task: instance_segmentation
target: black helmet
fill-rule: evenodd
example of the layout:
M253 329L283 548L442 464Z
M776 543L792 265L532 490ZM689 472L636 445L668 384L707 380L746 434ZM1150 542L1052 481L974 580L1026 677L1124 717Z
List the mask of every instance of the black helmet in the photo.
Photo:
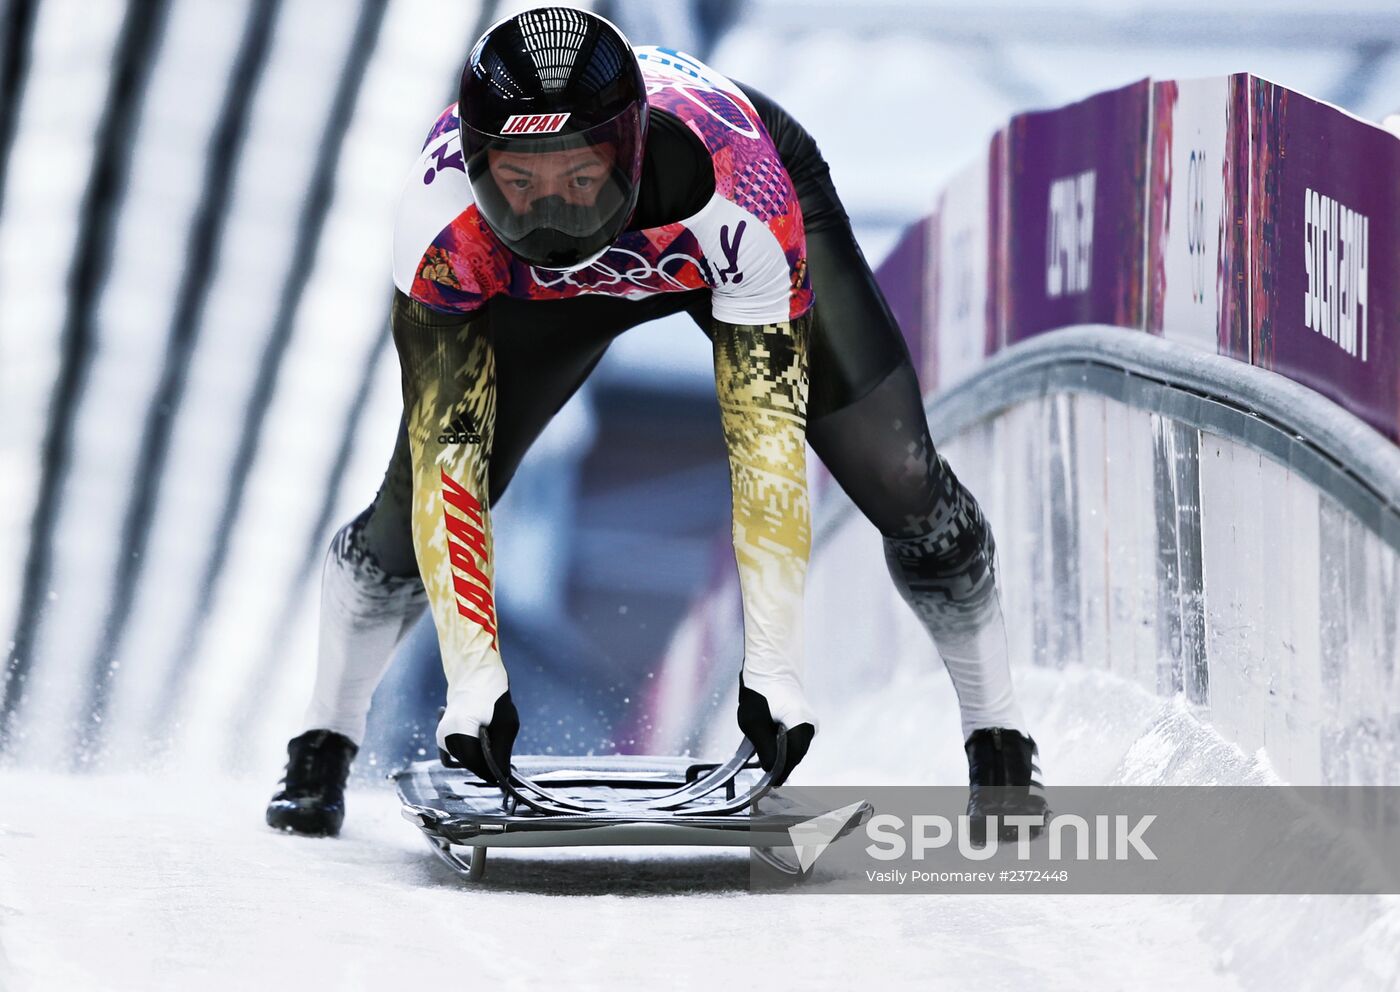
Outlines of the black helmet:
M478 210L490 228L514 255L530 264L548 268L573 268L591 261L609 247L630 220L638 199L648 112L645 84L631 45L616 27L594 14L569 8L545 7L524 12L493 25L475 46L462 73L458 111L468 174Z

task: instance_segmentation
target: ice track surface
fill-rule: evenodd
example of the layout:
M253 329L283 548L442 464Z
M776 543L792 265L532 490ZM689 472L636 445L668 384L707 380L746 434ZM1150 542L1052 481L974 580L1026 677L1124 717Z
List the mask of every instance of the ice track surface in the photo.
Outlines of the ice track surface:
M319 840L279 835L262 826L262 808L277 774L252 781L203 782L181 773L79 777L34 771L0 771L0 990L100 989L409 988L446 982L492 991L549 982L577 988L711 988L725 975L792 988L835 988L861 983L908 988L1396 988L1400 917L1395 900L1366 897L922 896L749 895L745 856L727 851L612 849L495 852L484 884L463 883L433 858L387 788L355 791L342 838ZM1024 709L1035 714L1049 784L1267 782L1272 775L1263 756L1246 756L1212 736L1180 702L1162 701L1098 673L1020 671ZM801 779L808 782L957 782L965 776L952 691L941 672L902 681L826 721Z

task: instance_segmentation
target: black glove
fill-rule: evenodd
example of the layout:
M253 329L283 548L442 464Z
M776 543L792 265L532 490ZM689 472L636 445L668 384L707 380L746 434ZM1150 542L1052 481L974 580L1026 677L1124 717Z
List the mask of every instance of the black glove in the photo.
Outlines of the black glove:
M746 687L741 674L738 707L738 724L744 735L753 743L762 768L766 771L771 771L776 760L779 727L773 718L767 698L760 693ZM774 785L781 785L807 753L815 732L814 724L805 722L786 730L786 749L784 766L774 777Z
M518 713L507 690L496 701L490 723L480 729L487 734L493 760L503 774L509 775L513 746L520 727ZM451 767L464 767L486 782L499 784L487 765L479 737L451 733L445 740L447 753L440 753L444 765Z

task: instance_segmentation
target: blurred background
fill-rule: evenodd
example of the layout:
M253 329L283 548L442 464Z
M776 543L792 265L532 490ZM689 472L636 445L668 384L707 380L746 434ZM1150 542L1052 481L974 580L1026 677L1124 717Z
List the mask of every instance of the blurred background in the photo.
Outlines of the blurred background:
M373 497L398 428L397 364L388 342L389 242L397 193L432 121L453 98L461 60L486 25L532 4L450 0L0 0L0 659L0 747L6 760L63 767L142 762L160 756L270 774L299 722L313 676L319 574L330 535ZM821 2L814 0L618 0L587 5L617 22L635 43L678 47L779 100L817 137L872 265L1007 117L1155 75L1179 78L1249 70L1378 121L1400 108L1400 15L1392 0L1122 3ZM717 570L734 568L727 543L728 485L705 337L681 317L626 333L531 453L497 512L498 584L505 656L525 719L522 750L626 749L645 717L632 705L694 595ZM417 629L375 702L366 769L411 757L429 737L442 687L430 626Z

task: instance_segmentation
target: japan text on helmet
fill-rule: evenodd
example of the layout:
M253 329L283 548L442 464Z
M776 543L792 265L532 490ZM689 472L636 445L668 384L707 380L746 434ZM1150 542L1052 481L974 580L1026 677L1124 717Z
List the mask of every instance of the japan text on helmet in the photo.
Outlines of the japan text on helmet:
M475 46L463 71L459 101L461 140L477 208L488 226L513 254L529 264L557 269L578 267L603 253L630 221L639 193L647 116L646 90L638 62L626 38L610 22L587 12L557 6L530 10L493 25Z

